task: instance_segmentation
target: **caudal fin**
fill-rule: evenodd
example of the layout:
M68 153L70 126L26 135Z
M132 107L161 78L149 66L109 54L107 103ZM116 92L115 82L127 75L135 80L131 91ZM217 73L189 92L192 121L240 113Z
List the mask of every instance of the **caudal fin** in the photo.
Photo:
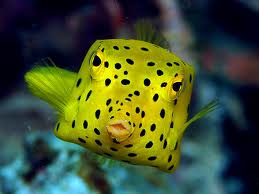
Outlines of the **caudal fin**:
M54 64L50 59L40 61L45 65L41 66L37 65L31 70L25 74L25 80L27 84L29 89L32 93L34 95L38 97L47 102L61 114L63 114L64 110L68 103L69 98L74 84L77 76L77 74L57 67ZM50 61L51 67L49 64Z

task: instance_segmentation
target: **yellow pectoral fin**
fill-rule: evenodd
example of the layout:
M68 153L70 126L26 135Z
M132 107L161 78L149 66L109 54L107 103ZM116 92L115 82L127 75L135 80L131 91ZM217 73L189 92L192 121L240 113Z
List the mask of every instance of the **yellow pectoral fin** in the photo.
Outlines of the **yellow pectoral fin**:
M213 100L202 108L199 112L195 114L192 118L185 123L181 131L180 132L181 135L189 125L205 116L209 113L213 111L217 108L219 104L218 99L214 99L216 100Z

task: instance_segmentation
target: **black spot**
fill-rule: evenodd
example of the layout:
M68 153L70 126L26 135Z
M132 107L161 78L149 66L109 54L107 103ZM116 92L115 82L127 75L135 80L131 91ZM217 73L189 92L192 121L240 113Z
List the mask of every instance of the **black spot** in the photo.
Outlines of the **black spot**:
M115 139L111 140L114 142L112 143L120 144L120 142L119 142Z
M120 109L120 108L116 110L118 111L122 110Z
M174 148L174 150L176 150L178 146L178 142L177 140Z
M172 170L174 167L174 165L173 165L169 167L168 170Z
M152 156L148 158L148 160L153 161L157 159L157 157L156 156Z
M177 99L174 100L174 105L178 104L177 103Z
M93 90L90 90L87 95L86 98L85 102L86 101L87 101L91 95L92 91Z
M146 133L145 129L142 129L141 134L140 132L140 137L143 137Z
M166 139L164 141L163 148L164 150L167 146L167 140Z
M81 97L80 95L77 100L80 101Z
M121 101L120 105L123 106L123 103Z
M133 127L137 126L135 125L137 124L133 123Z
M111 102L111 99L108 99L106 102L106 104L108 107Z
M142 127L142 123L140 123L139 126L140 129Z
M173 83L172 87L175 92L178 92L180 89L182 85L182 82L177 82Z
M165 117L165 110L163 109L161 109L160 113L160 117L163 118Z
M132 144L128 144L123 147L130 148L134 146Z
M163 75L163 71L161 70L157 70L157 74L158 76L162 76Z
M72 128L76 127L75 126L75 120L73 120L72 124Z
M81 83L82 79L80 78L79 78L76 84L76 87L79 87Z
M131 123L132 122L128 121L129 125L131 125Z
M79 137L78 139L81 143L85 143L87 142L83 139Z
M115 74L114 77L116 80L118 77L118 75Z
M163 140L164 137L162 133L160 136L160 141L164 141Z
M128 50L130 49L130 47L126 46L123 47Z
M153 96L153 101L156 102L158 100L159 96L160 95L156 94Z
M105 85L108 86L110 85L111 81L108 77L105 81Z
M129 97L132 97L134 95L132 94L128 94Z
M117 100L116 103L117 105L119 102L119 100Z
M107 69L109 66L109 62L107 61L105 61L104 65Z
M156 127L156 124L153 123L150 128L151 131L155 131Z
M170 128L173 128L174 127L174 123L175 122L171 121L170 126Z
M145 80L144 78L144 84L145 86L149 86L151 82L150 81L147 77Z
M125 113L127 114L125 115L130 116L130 113L128 112Z
M110 119L113 119L114 117L115 116L111 116Z
M121 84L125 85L129 85L130 84L130 80L126 79L122 79L124 80L121 80Z
M172 62L176 65L179 66L181 65L177 62Z
M149 51L148 48L142 47L141 50L145 51Z
M128 64L133 65L134 63L135 62L131 59L126 59L126 61Z
M85 129L87 129L88 125L88 123L85 119L83 123L84 130Z
M58 131L60 126L60 123L58 123L56 127L56 131Z
M111 147L110 150L114 151L118 151L118 149Z
M187 113L189 113L190 109L190 104L188 104L187 109Z
M125 98L125 100L130 101L132 100L129 98Z
M104 48L103 47L101 51L104 52Z
M120 69L121 68L121 64L120 63L116 63L115 66L116 69Z
M108 111L111 112L113 109L113 107L111 106Z
M96 139L95 142L97 145L102 146L102 144L100 140Z
M94 128L94 132L98 135L100 135L100 131L96 128Z
M129 153L128 156L130 157L134 157L138 155L135 153Z
M167 61L167 66L171 67L172 65L172 63L168 62Z
M164 81L161 85L161 87L166 87L167 85L166 81L165 83Z
M100 116L100 110L98 110L100 109L96 110L95 115L95 116L98 120Z
M153 142L151 141L149 141L145 146L145 148L151 148L153 146Z
M172 155L170 154L168 158L168 164L172 159Z
M141 113L141 117L144 118L145 116L145 112L143 110Z
M140 108L138 107L136 107L136 111L135 109L136 113L138 113L140 112Z
M156 64L153 62L149 62L148 61L147 66L154 66Z
M192 75L190 74L189 81L191 84L192 80Z
M99 66L101 64L101 60L96 54L93 61L93 66Z
M119 50L119 47L118 46L114 46L112 47L116 50Z
M124 75L127 75L128 73L128 71L124 71Z
M140 92L138 91L134 91L134 94L137 96L141 95L140 94Z
M108 153L103 153L107 156L112 157L112 155Z

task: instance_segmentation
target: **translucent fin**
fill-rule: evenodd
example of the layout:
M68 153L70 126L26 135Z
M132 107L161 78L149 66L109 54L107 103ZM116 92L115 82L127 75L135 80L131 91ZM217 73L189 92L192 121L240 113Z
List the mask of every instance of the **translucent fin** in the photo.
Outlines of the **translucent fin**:
M155 44L159 46L168 50L170 50L170 45L166 38L165 38L163 34L156 29L155 25L153 25L151 21L146 19L142 19L137 21L134 27L135 27L136 35L136 39L141 40Z
M25 74L25 80L27 84L29 89L32 93L34 95L49 103L52 106L60 113L64 113L65 108L68 103L69 97L77 76L77 74L57 67L54 64L49 58L46 58L37 63L35 67L31 70ZM45 66L38 66L42 64Z
M182 131L183 133L185 129L192 123L200 119L205 116L209 113L213 111L217 108L219 104L218 99L214 99L216 100L213 100L205 106L195 115L189 120L185 123L183 127Z

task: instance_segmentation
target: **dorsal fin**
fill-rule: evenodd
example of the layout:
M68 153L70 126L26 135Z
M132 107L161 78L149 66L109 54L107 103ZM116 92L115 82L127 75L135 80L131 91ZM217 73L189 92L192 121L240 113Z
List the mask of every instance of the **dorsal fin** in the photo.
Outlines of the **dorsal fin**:
M141 19L136 22L134 26L135 27L136 37L137 40L141 40L152 43L168 50L170 50L170 45L166 38L164 36L155 26L151 21L152 20L145 19Z

